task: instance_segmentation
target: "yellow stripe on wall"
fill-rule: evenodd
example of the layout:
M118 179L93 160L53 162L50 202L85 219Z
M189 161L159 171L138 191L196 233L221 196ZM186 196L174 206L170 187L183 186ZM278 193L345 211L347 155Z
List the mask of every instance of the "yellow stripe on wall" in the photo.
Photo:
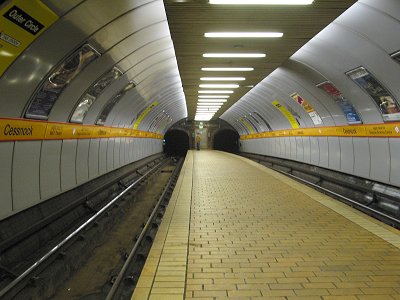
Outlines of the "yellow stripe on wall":
M249 130L250 134L254 134L254 131L251 125L242 118L240 118L240 120L244 126L247 126L245 127Z
M243 135L240 137L242 140L263 138L279 137L296 136L319 136L352 137L389 137L400 138L400 123L391 123L389 124L379 124L343 126L321 127L297 129L280 130L269 132L264 132L256 134Z
M299 128L299 126L294 116L282 105L277 101L273 101L272 103L282 114L289 122L291 124L292 128Z
M0 141L34 140L47 140L70 139L110 138L119 137L146 138L163 139L163 135L157 133L149 132L126 128L107 127L90 125L84 125L65 123L60 123L40 121L36 121L21 119L0 119Z

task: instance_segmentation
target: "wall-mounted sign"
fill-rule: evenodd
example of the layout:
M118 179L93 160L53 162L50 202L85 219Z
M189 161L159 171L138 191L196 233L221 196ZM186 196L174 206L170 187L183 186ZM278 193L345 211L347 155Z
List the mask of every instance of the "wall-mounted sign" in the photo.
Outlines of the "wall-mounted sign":
M97 98L105 89L108 86L117 79L123 74L118 68L114 68L108 72L104 75L92 85L80 99L70 119L70 122L77 123L82 123L84 118L92 105L96 100Z
M282 105L277 101L273 101L272 103L282 114L289 122L292 128L299 128L299 126L298 122L291 112L290 112Z
M369 94L376 104L380 110L382 114L384 121L395 121L400 120L400 108L396 100L384 86L370 73L363 67L360 67L356 69L348 72L346 74L350 78L365 91Z
M59 18L59 17L39 0L12 0L0 10L0 77L5 71L25 49Z
M142 111L138 116L135 123L134 124L133 129L137 129L144 118L152 111L154 107L155 107L159 104L156 100L156 102L154 102L149 106Z
M308 114L312 120L315 126L316 125L322 125L323 123L321 118L319 115L309 103L302 97L297 93L292 93L294 94L290 95L292 99L302 107Z
M81 47L60 64L59 64L49 77L44 81L38 91L34 95L29 107L28 108L25 116L28 118L41 119L47 119L52 108L60 95L73 79L88 65L101 55L89 44L86 44Z
M335 102L339 105L343 112L349 124L361 124L362 122L360 117L358 113L349 100L345 98L341 92L330 82L326 81L316 85L319 88L323 90L329 95L332 97Z
M136 87L135 83L133 82L129 82L123 89L112 97L104 106L96 121L96 125L104 125L109 114L115 106L128 91Z

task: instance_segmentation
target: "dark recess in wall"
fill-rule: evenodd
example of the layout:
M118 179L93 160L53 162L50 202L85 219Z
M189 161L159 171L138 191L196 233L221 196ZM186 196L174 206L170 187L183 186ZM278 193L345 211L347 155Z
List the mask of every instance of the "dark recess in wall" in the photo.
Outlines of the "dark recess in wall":
M189 150L189 137L187 133L183 131L179 130L171 130L166 133L164 137L165 143L164 147L164 151L167 155L176 156L185 156L187 151Z
M226 151L226 152L237 153L239 150L238 144L239 142L239 136L237 132L229 129L225 129L218 132L214 135L213 145L215 150Z

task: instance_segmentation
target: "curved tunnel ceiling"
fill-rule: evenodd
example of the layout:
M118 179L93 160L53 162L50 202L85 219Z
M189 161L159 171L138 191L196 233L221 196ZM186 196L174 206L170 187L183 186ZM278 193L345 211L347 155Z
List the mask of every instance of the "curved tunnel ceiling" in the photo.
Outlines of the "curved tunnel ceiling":
M255 110L265 117L271 128L264 125L259 132L296 128L296 126L302 128L356 124L377 124L389 121L398 121L400 117L395 113L384 113L373 98L364 90L357 85L357 81L351 79L355 72L366 72L376 78L386 91L396 99L400 99L400 90L397 81L399 69L399 64L390 55L399 51L400 14L398 1L387 0L378 3L370 0L360 0L318 34L299 50L287 61L264 79L220 117L235 127L241 135L250 133L243 124L242 118L249 118ZM350 118L342 104L323 89L324 82L336 88L336 93L346 100L347 110L352 110L354 116ZM283 107L296 119L293 125L284 114L280 113L274 103ZM306 100L308 107L298 104L299 95L301 100Z
M75 0L59 1L45 0L44 2L59 18L30 45L9 67L4 73L0 82L0 117L15 118L25 117L56 122L76 122L84 124L102 124L115 127L131 128L144 112L135 129L146 131L152 126L154 132L163 134L170 125L187 116L186 103L164 7L162 0L120 1L117 6L113 1ZM71 77L58 94L48 92L48 82L52 76L57 80L68 73L64 70L75 60L80 60L75 77ZM88 59L85 67L85 52L81 49L92 49L94 59ZM87 110L78 118L72 118L77 108ZM40 93L48 94L37 101ZM32 106L36 106L36 114L32 112ZM47 110L38 113L38 107ZM89 95L97 89L95 97ZM154 119L158 120L160 124L154 124ZM105 119L98 122L101 115ZM98 88L102 83L104 88ZM51 96L57 98L52 101Z
M256 85L284 62L302 46L353 4L356 0L342 0L338 1L322 0L315 0L313 4L304 6L272 5L211 5L208 0L166 0L165 3L171 35L173 40L188 106L189 119L194 119L198 97L199 85L210 83L221 83L200 81L200 77L217 77L221 76L234 77L246 77L244 81L226 83L237 83L241 86L235 90L228 100L215 115L214 120L218 117ZM256 32L263 31L282 32L284 37L271 39L259 38L207 38L203 36L207 32L233 32ZM263 53L267 54L265 58L207 58L201 56L205 53L250 53L248 52ZM245 72L212 72L200 71L205 67L252 67L255 71Z

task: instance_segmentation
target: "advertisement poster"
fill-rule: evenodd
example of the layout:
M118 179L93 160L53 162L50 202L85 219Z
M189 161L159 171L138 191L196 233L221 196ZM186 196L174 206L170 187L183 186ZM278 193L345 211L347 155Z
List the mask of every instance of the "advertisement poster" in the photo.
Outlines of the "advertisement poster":
M92 85L87 91L80 99L71 117L70 122L77 123L82 123L84 118L92 105L96 100L99 95L104 91L104 89L117 79L123 74L118 68L114 68L108 72Z
M299 126L298 122L294 116L282 105L277 101L273 101L272 103L283 115L289 122L292 128L295 129L299 128Z
M269 131L272 131L272 127L270 125L265 119L265 118L261 116L258 112L253 112L252 115L254 119L254 116L253 115L257 116L259 118L264 122L267 127Z
M0 77L5 71L25 49L59 18L59 17L39 0L12 0L0 10Z
M297 103L308 113L314 124L315 125L321 125L323 124L322 120L319 115L308 102L297 93L293 93L295 94L290 95L293 100Z
M353 70L346 73L352 80L369 94L379 108L382 114L384 121L395 121L400 120L400 108L397 102L393 96L382 86L378 80L363 67Z
M255 123L248 117L246 115L244 116L243 117L243 118L246 122L250 124L253 129L257 134L259 131L259 130Z
M38 92L34 95L33 99L26 113L26 118L47 119L48 116L53 106L62 92L75 77L88 65L101 55L89 45L86 44L76 51L60 64L44 83L43 82Z
M316 86L321 89L331 96L335 102L339 105L343 112L349 124L360 124L362 123L361 119L359 115L349 100L346 99L343 95L331 82L327 81L321 83Z
M122 90L109 100L104 106L96 121L96 125L104 125L107 118L109 114L114 107L128 91L136 87L135 83L131 82L129 84L125 86Z

